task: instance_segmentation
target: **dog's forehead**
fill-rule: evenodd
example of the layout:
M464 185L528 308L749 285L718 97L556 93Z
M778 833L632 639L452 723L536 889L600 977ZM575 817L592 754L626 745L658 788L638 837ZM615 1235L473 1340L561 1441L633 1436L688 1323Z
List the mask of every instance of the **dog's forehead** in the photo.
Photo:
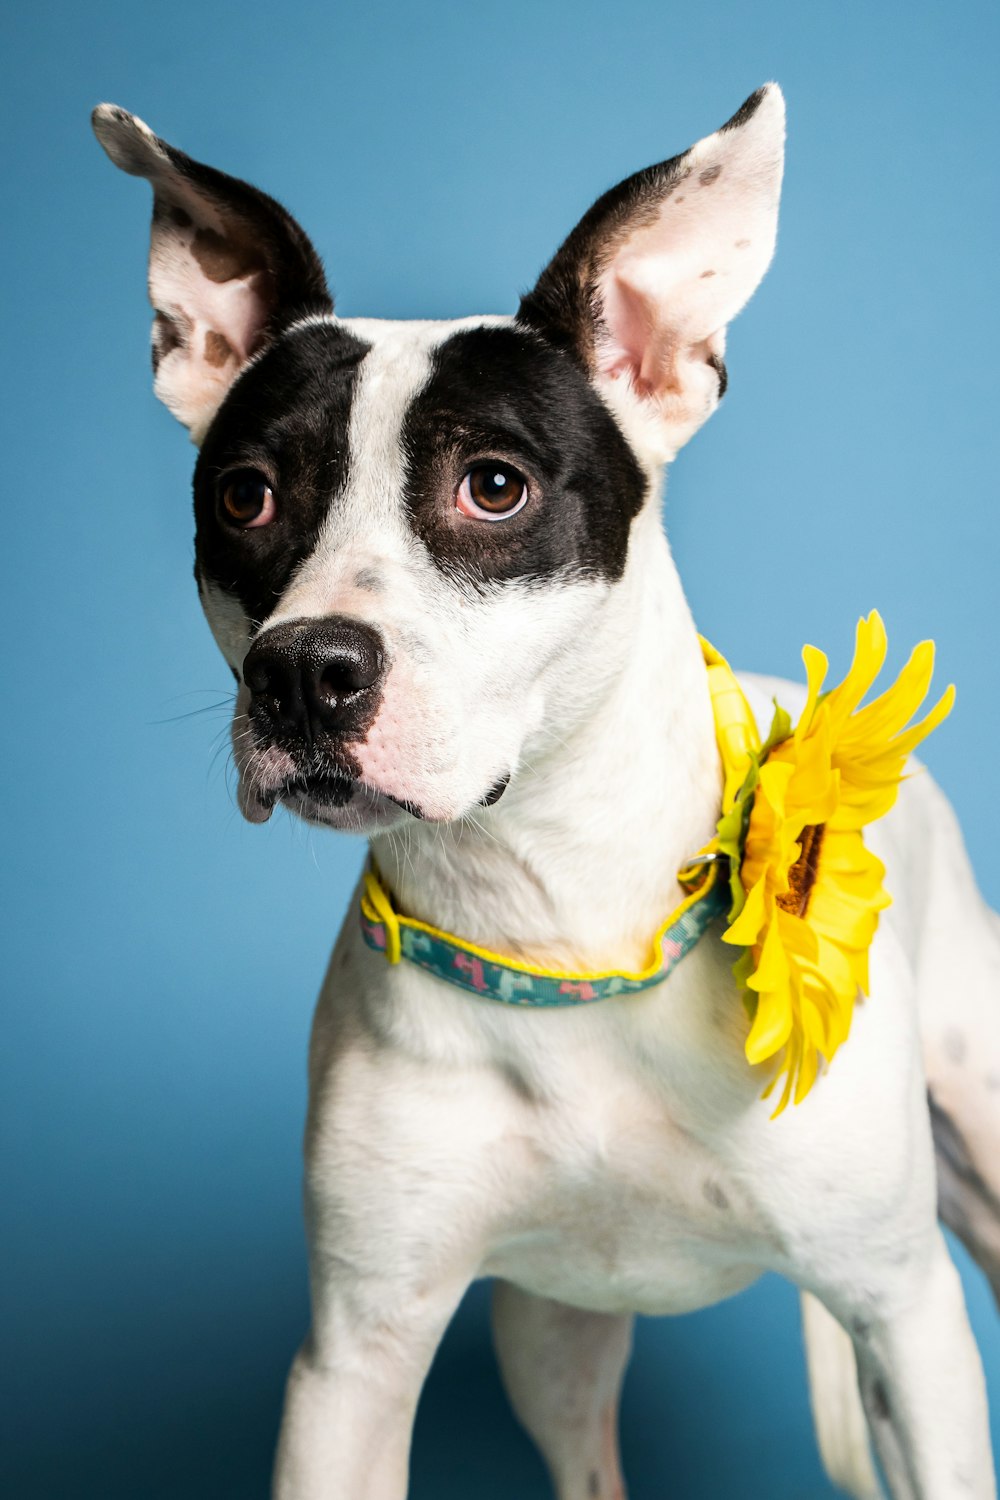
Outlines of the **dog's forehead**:
M330 314L309 316L294 322L280 337L279 342L293 347L304 333L324 332L333 340L349 340L364 348L354 392L354 406L365 405L364 419L353 422L357 439L369 436L373 420L384 428L396 417L401 424L405 410L433 373L435 352L456 336L480 328L513 328L514 318L503 315L481 315L455 319L425 320L418 319L398 320L366 317L343 318Z
M624 566L630 523L640 507L648 484L620 427L575 361L511 317L486 315L442 321L353 319L324 315L305 318L290 326L238 379L206 438L195 481L200 575L237 595L250 621L261 623L290 608L308 574L310 608L334 608L342 577L381 554L439 592L427 569L452 586L532 582L569 571L615 579ZM455 494L470 464L498 459L526 477L531 499L522 511L501 525L467 519L456 511ZM218 521L218 477L244 465L264 471L278 492L278 522L255 533L238 535Z

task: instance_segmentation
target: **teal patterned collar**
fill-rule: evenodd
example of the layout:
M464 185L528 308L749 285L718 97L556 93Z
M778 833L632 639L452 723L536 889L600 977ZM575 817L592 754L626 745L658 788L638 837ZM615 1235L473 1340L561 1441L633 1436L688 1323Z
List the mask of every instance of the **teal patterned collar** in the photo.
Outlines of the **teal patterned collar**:
M698 941L712 921L726 911L730 898L726 878L718 878L723 860L711 855L692 872L690 892L660 928L653 942L649 966L638 972L565 973L521 963L398 913L372 861L364 873L360 903L361 930L365 943L393 964L405 959L426 971L477 996L507 1004L532 1007L572 1006L645 990L663 981Z

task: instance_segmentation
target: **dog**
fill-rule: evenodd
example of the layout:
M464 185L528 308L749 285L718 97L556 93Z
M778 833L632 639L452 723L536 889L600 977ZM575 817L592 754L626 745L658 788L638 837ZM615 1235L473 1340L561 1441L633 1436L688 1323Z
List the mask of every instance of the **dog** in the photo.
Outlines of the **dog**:
M394 909L489 952L564 972L642 969L653 934L679 899L676 871L712 837L720 806L720 765L702 652L661 525L663 468L716 408L726 388L725 328L756 289L774 253L783 158L784 102L774 84L758 89L717 133L611 189L584 216L512 316L405 322L337 318L319 259L302 228L269 196L185 156L114 105L95 110L95 132L114 163L154 187L149 275L155 391L199 446L194 478L197 583L209 625L238 685L232 734L241 808L256 824L279 803L310 823L365 833ZM558 1008L499 1005L372 949L353 910L337 941L313 1025L305 1157L313 1325L290 1373L273 1483L276 1500L398 1500L405 1495L413 1412L436 1345L471 1281L493 1277L495 1344L512 1406L544 1455L559 1500L622 1500L615 1416L634 1314L675 1314L710 1305L775 1270L801 1288L817 1435L831 1479L858 1498L878 1494L869 1432L893 1500L983 1500L996 1494L982 1369L937 1213L958 1232L1000 1293L1000 1031L996 1018L1000 920L981 903L949 804L926 773L908 779L892 812L869 832L894 897L872 945L870 991L844 1048L804 1101L775 1119L744 1053L748 1020L715 924L664 981L635 994ZM765 732L774 695L792 712L804 702L800 686L747 676L742 685Z

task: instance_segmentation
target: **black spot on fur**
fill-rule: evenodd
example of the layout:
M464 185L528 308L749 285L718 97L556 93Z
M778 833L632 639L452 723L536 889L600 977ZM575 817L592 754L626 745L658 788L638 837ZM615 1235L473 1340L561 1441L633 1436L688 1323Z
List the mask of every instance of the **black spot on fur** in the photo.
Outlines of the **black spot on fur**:
M883 1381L878 1378L872 1383L871 1394L871 1404L873 1415L877 1420L886 1421L890 1419L891 1409L888 1393Z
M721 1211L729 1209L729 1199L720 1185L710 1179L706 1179L703 1183L703 1192L706 1199L711 1205Z
M269 350L236 381L207 433L194 474L197 560L203 575L237 597L253 626L259 626L273 610L294 569L314 548L323 519L345 481L348 449L347 431L355 378L368 346L333 324L307 327ZM278 514L270 525L243 530L219 519L217 500L221 476L236 468L256 468L265 474L274 492Z
M173 318L158 311L154 314L151 349L152 367L155 375L162 360L176 348L185 345L190 333L190 324L178 310Z
M408 464L406 495L414 530L446 573L459 572L481 583L540 578L566 571L617 579L625 566L630 524L642 505L646 481L626 439L576 363L533 333L517 326L476 328L454 334L433 353L431 375L407 414L402 433ZM455 493L469 467L488 458L515 465L528 478L529 500L521 511L502 521L480 521L456 510Z
M354 585L358 589L377 594L384 592L386 585L383 577L375 568L363 568L358 571L354 579Z
M698 181L701 186L710 186L718 179L722 171L722 167L719 163L705 169L699 173Z
M532 1103L536 1102L536 1095L523 1071L515 1063L508 1061L501 1061L498 1065L500 1074L507 1086L521 1099L526 1102Z
M595 1470L589 1472L588 1481L588 1497L600 1497L601 1493L601 1489L599 1473Z

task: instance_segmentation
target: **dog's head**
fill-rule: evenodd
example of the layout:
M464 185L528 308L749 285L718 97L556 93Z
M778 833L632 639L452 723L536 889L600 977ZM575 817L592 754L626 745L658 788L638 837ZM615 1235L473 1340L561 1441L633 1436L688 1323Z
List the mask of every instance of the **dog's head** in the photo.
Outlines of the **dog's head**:
M411 817L450 822L496 800L554 714L578 714L599 698L629 645L612 603L627 593L665 464L711 413L725 390L724 330L761 280L775 245L784 133L782 94L773 84L753 94L727 124L683 154L639 173L602 196L576 227L512 318L488 317L436 323L337 318L316 253L302 229L276 202L246 184L190 160L121 109L102 105L93 117L99 139L117 166L152 182L154 199L149 270L156 392L200 447L194 478L198 585L212 631L239 683L234 738L242 810L260 822L278 800L315 821L372 832Z

